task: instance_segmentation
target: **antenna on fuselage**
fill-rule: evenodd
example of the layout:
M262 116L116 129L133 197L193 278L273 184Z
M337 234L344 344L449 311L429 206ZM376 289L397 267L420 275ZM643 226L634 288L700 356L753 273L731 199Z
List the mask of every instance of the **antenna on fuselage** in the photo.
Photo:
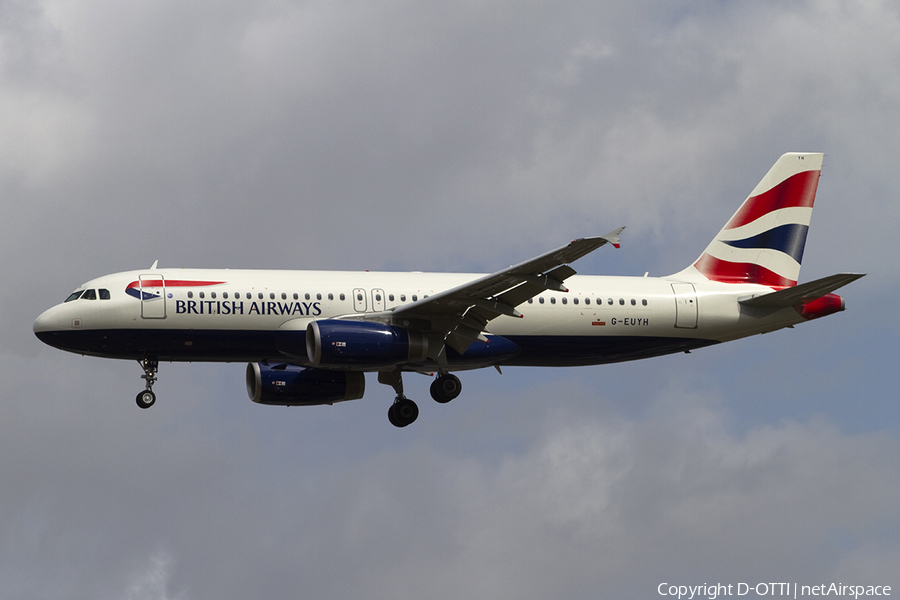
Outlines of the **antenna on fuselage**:
M150 270L154 270L157 269L158 261L157 259L150 268Z

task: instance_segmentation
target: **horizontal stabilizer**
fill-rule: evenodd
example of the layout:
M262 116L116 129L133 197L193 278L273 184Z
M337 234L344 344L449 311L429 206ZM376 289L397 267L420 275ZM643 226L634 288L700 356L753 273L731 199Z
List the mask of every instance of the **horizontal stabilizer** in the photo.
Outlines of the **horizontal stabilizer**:
M764 308L784 308L806 303L822 297L864 276L866 274L852 273L842 273L780 290L772 293L754 296L739 300L740 305Z

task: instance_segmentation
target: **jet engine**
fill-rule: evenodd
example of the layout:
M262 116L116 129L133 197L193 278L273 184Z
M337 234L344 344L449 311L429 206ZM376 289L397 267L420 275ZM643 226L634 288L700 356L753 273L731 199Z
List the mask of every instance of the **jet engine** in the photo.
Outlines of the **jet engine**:
M318 405L362 398L365 390L365 381L363 372L343 371L334 371L289 365L281 365L274 367L259 363L248 363L246 374L247 391L251 400L259 404L288 406L297 405Z
M312 364L318 366L352 368L370 368L422 362L427 359L428 341L423 333L396 326L373 322L346 320L320 320L311 322L307 327L306 340L308 358Z

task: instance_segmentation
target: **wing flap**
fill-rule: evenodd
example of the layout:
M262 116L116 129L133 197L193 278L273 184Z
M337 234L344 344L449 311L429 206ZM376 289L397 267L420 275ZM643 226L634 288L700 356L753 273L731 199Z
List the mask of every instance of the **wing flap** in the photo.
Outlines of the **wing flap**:
M567 264L609 243L617 247L623 227L602 236L577 239L562 247L505 269L383 313L365 315L359 318L412 322L416 323L415 327L434 333L441 333L444 344L463 354L474 341L486 342L484 334L488 322L502 315L518 318L523 316L515 307L546 290L567 291L562 282L577 272Z
M609 243L618 246L622 227L602 236L577 239L567 245L519 264L395 309L394 315L408 315L429 318L442 315L449 316L463 312L480 300L499 300L514 307L547 289L565 290L561 282L576 272L567 264ZM506 296L505 292L523 287L518 293ZM490 319L505 313L497 311Z

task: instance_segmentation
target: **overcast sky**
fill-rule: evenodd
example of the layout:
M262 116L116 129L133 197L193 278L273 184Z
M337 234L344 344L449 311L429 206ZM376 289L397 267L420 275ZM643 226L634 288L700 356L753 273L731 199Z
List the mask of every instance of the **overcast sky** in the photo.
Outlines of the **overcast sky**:
M474 598L543 599L652 598L658 585L776 581L900 586L900 414L896 382L900 318L889 306L900 293L898 129L900 125L900 9L890 1L748 2L642 1L460 2L7 0L0 2L0 232L4 278L0 304L0 597L21 599ZM243 365L161 364L157 405L144 412L132 400L142 384L137 364L64 354L40 343L31 333L33 319L85 281L110 272L159 266L493 271L584 236L627 226L620 251L606 247L574 264L584 274L666 275L691 263L776 159L787 150L827 153L800 280L851 270L869 275L841 291L849 310L803 326L712 348L635 363L572 369L510 369L465 373L463 396L444 407L429 400L427 377L406 376L407 394L420 402L419 420L400 431L385 416L394 392L370 376L365 399L332 407L278 408L253 405L246 396Z

